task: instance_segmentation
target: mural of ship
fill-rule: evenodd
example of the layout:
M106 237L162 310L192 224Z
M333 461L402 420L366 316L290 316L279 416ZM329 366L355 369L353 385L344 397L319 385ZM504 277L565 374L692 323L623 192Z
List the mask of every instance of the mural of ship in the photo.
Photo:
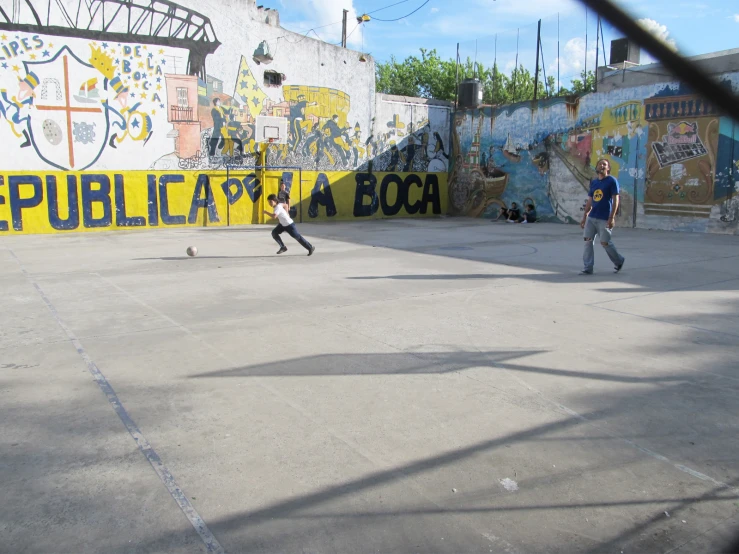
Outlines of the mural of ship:
M470 198L470 204L467 210L467 215L479 218L490 204L502 204L500 198L506 189L510 176L499 167L495 165L491 157L485 166L480 165L480 145L481 129L484 118L482 116L470 148L466 155L461 167L462 173L473 183Z
M505 144L502 150L503 154L510 162L515 163L520 163L522 158L518 150L514 145L511 139L510 133L509 133Z

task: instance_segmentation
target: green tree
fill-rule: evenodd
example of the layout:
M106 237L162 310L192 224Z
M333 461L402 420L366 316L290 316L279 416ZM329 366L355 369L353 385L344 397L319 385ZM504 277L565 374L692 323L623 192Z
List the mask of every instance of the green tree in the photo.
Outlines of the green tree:
M546 97L549 98L553 97L557 95L556 86L556 80L554 76L548 76L546 80Z
M415 69L413 63L414 57L407 58L405 62L399 63L392 55L389 62L376 64L376 91L384 93L405 96L419 96L420 92L415 74Z
M401 63L392 56L388 62L376 64L376 90L381 93L429 98L451 101L456 99L456 83L474 77L480 80L483 93L483 103L497 105L532 100L534 96L534 76L521 65L513 69L509 75L503 74L495 63L492 68L485 68L480 62L474 62L469 58L457 65L453 59L444 60L440 58L436 50L420 49L420 56L409 56ZM562 87L556 92L556 83L553 75L543 79L543 73L539 75L538 97L543 98L566 94L582 94L594 90L595 76L591 70L586 76L583 71L579 79L572 80L572 91Z
M511 75L506 84L506 89L511 103L519 102L533 99L534 95L534 79L530 71L526 70L522 64L519 67L512 70Z
M577 94L582 94L594 91L595 89L595 75L593 71L588 71L587 73L583 70L580 75L580 79L572 79L572 93Z

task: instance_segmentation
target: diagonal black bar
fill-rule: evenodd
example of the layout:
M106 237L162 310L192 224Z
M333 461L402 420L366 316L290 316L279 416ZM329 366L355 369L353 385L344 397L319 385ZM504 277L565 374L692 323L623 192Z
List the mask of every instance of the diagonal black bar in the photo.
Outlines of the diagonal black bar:
M584 4L598 13L627 36L638 43L660 61L676 76L693 86L695 90L710 100L726 114L739 121L739 98L718 83L694 63L671 50L658 39L645 30L631 17L623 10L615 5L612 0L580 0Z

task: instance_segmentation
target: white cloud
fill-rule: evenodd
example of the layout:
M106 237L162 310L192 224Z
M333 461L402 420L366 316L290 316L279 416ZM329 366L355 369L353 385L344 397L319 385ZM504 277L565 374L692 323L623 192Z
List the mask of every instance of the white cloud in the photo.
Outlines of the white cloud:
M562 83L566 84L569 78L574 78L581 79L580 74L585 68L585 39L578 37L568 40L565 44L563 50L563 54L559 59L555 58L554 62L548 67L548 75L556 75L558 62ZM595 71L596 51L594 44L594 40L589 40L587 55L587 65L588 71ZM598 64L603 65L602 58Z
M338 43L341 39L341 22L343 9L348 9L347 22L348 46L359 49L362 43L361 36L361 29L356 28L358 15L353 5L353 0L292 0L288 2L283 2L283 6L291 11L300 13L305 19L296 24L304 33L312 28L316 30L316 34L327 42ZM294 27L295 23L289 26ZM316 37L312 32L311 36Z
M675 40L669 37L670 34L666 26L659 23L652 19L644 18L637 21L642 27L664 43L665 44L674 50L677 50L677 46Z
M431 9L431 13L435 13L439 12L439 8L435 7L432 7ZM739 15L738 15L735 17L739 18Z
M734 21L738 23L739 23L739 13L733 16Z

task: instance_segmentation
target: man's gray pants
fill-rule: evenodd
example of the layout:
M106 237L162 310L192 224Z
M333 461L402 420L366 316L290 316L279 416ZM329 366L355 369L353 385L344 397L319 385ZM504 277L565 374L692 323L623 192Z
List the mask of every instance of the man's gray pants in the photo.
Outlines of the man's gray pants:
M594 267L594 249L593 242L595 237L598 236L599 240L603 246L608 256L615 266L619 266L623 263L624 259L618 252L612 240L612 230L608 229L606 220L588 217L584 229L584 237L585 241L583 259L585 272L592 272Z

